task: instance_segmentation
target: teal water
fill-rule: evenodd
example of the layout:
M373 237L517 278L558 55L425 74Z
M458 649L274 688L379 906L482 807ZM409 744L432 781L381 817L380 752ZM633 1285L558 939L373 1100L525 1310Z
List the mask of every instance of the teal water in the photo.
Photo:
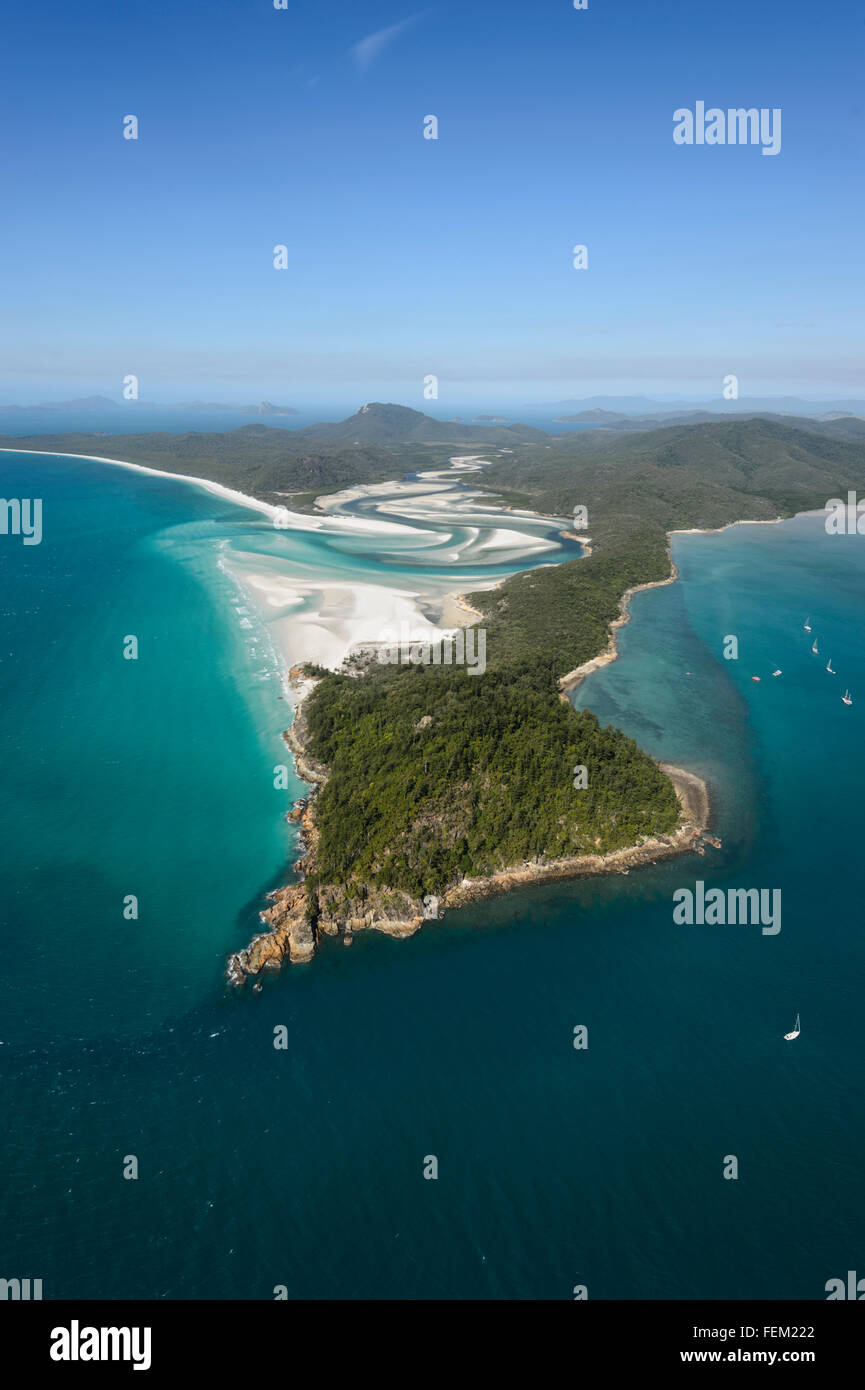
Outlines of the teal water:
M860 707L840 704L843 684L865 697L865 652L860 628L865 562L856 539L825 537L819 517L675 540L681 582L637 596L618 660L583 683L578 699L635 735L651 752L705 772L712 784L723 850L619 877L531 890L475 906L404 942L361 936L350 951L329 943L312 965L268 982L260 996L224 991L224 958L254 931L264 891L281 880L291 843L272 776L288 714L267 632L214 561L220 550L271 546L256 516L191 486L89 463L0 455L3 495L45 497L46 538L38 548L0 537L3 618L0 669L5 781L0 841L3 892L0 1069L5 1117L0 1200L4 1277L42 1277L46 1297L270 1298L281 1283L293 1298L566 1298L582 1282L592 1297L821 1297L826 1280L857 1266L865 1235L858 1175L865 1136L858 1051L864 947L858 912ZM782 888L783 928L774 938L753 927L676 927L672 892L701 876L713 885ZM801 630L806 613L839 675L827 675ZM126 634L139 636L140 660L121 659ZM139 920L123 920L123 897L139 895ZM794 1045L780 1041L800 1010L803 1034ZM739 661L723 661L722 641L738 634ZM575 1025L589 1027L589 1050L573 1050ZM135 1154L140 1178L123 1181L124 1156ZM738 1181L721 1178L728 1154L739 1157ZM438 1156L439 1180L423 1180L424 1158ZM274 1027L286 1025L289 1051L273 1049Z

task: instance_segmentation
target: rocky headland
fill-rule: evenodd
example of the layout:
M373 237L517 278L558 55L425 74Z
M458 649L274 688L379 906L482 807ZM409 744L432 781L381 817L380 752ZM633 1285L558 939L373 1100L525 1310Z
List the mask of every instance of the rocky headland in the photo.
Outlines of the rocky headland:
M398 938L410 937L428 921L440 919L446 911L489 896L540 883L600 874L619 874L690 851L703 854L708 846L720 847L720 841L708 833L710 807L707 783L694 773L664 763L659 766L674 784L680 805L680 823L670 835L643 836L637 844L606 853L547 860L543 858L510 866L488 876L467 877L445 889L437 898L422 900L402 891L355 883L348 886L319 884L316 871L316 795L327 779L327 770L310 755L304 701L315 683L293 667L291 675L296 690L302 691L291 727L282 735L293 754L298 774L310 786L309 796L296 804L287 818L300 823L302 855L293 865L301 880L269 894L270 905L259 915L266 929L254 937L246 948L229 957L227 979L237 987L248 978L312 960L322 937L339 937L349 946L356 933L370 929ZM607 661L615 659L615 637L611 637L612 652L604 654ZM564 678L568 682L589 672L584 670ZM624 599L621 621L627 621Z

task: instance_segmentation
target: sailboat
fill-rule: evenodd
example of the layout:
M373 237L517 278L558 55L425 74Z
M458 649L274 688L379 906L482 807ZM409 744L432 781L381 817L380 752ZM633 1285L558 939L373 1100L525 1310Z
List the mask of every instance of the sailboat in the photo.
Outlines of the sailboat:
M804 630L807 632L811 632L812 629L810 623L810 617L808 617L804 625Z
M831 657L827 663L826 670L828 672L834 674L836 673L831 665Z
M800 1015L797 1013L794 1029L783 1036L785 1040L794 1040L800 1035Z
M818 649L818 645L816 637L811 649L813 654L819 654Z
M852 705L852 699L850 696L849 689L846 689L845 694L841 697L843 703L848 706Z

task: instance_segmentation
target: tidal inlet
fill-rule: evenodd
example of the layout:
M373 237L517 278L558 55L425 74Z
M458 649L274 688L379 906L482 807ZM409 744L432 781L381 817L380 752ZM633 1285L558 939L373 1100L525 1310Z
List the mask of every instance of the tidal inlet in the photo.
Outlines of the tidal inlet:
M752 9L720 26L697 6L667 19L632 3L399 9L354 5L170 6L113 14L91 0L64 14L13 2L6 26L7 180L0 359L0 876L1 1296L19 1359L239 1377L288 1335L331 1318L368 1320L367 1305L576 1302L579 1348L638 1372L685 1361L849 1363L853 1326L822 1305L865 1298L864 1130L859 1054L865 957L856 871L864 832L858 733L865 694L865 399L859 334L861 162L852 123L862 22L852 10ZM228 1319L247 1302L265 1305L256 1321Z

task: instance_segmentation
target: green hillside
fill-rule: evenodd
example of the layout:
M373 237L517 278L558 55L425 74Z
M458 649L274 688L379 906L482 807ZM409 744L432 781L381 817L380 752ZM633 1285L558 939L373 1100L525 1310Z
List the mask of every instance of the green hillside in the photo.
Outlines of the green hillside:
M331 770L315 812L320 835L313 883L367 883L419 893L443 891L466 873L478 875L525 860L613 849L674 827L679 810L671 783L632 740L561 701L558 678L603 650L626 589L669 576L667 532L678 528L719 527L738 519L769 519L820 506L849 487L865 491L865 446L827 432L764 418L738 419L620 434L590 431L554 436L518 427L505 434L507 453L477 447L478 432L492 445L494 432L451 423L444 442L440 423L399 407L375 407L338 425L295 432L255 425L220 435L64 436L8 441L8 446L98 453L210 478L271 501L288 492L308 492L392 478L445 460L459 440L491 461L472 481L517 505L569 519L578 504L587 507L592 555L512 577L499 589L471 595L487 630L487 672L476 676L450 667L369 665L359 674L325 674L306 703L310 752ZM574 789L572 771L578 763L589 767L589 788Z

